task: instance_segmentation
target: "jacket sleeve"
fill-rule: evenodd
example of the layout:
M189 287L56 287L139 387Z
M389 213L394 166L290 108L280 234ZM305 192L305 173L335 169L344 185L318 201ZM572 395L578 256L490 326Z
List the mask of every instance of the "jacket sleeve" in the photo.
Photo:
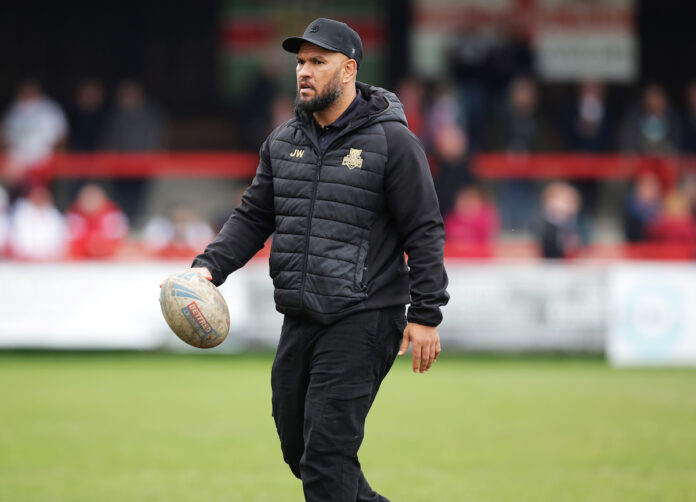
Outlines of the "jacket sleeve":
M408 258L411 301L407 316L409 321L429 326L437 326L442 320L440 307L448 303L449 296L446 290L448 280L444 265L444 253L445 231L433 182L425 154L419 140L402 124L388 121L384 125L388 148L388 156L385 180L386 202L391 213L394 218Z
M192 267L207 267L212 275L214 284L218 286L224 282L228 275L244 265L263 247L266 240L274 230L275 225L274 214L274 201L272 173L270 164L269 137L260 149L260 161L254 179L242 196L241 204L235 209L214 240L208 245L203 253L197 256L193 262Z

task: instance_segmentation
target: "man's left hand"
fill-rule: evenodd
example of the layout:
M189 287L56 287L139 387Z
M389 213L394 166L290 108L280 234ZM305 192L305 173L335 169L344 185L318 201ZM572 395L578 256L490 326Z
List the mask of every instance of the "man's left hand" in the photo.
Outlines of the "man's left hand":
M429 370L432 364L437 358L441 351L441 346L438 333L437 328L413 323L408 323L403 334L403 340L398 355L403 356L407 351L410 344L413 345L412 349L413 371L423 373Z

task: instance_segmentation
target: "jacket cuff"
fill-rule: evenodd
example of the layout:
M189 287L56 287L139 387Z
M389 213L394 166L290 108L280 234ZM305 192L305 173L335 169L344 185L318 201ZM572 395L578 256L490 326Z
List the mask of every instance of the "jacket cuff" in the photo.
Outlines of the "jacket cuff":
M207 268L210 272L212 276L212 282L215 286L219 286L224 282L224 278L221 275L221 273L216 267L212 266L209 262L198 256L193 261L191 265L192 268L203 267Z
M410 322L432 327L436 327L442 322L442 314L439 308L427 308L410 306L408 310L407 319Z

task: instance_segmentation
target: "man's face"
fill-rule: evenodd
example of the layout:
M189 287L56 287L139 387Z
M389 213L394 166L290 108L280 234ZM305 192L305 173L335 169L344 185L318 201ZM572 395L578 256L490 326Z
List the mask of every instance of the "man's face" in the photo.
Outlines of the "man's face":
M296 59L297 93L296 104L299 108L311 113L323 110L332 105L341 94L341 79L343 71L343 65L348 59L344 54L329 51L312 44L304 42L301 46Z

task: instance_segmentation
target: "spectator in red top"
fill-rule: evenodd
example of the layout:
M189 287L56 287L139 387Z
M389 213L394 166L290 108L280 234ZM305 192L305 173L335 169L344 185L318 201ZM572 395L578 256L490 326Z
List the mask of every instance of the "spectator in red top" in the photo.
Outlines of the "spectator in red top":
M80 258L105 258L113 256L128 235L129 225L126 217L116 204L109 200L103 189L95 184L86 184L80 191L76 200L69 209L66 216L70 232L71 246L71 255Z
M647 229L648 239L654 242L660 242L678 244L696 244L696 222L690 210L688 199L684 193L678 190L672 190L665 198L663 202L663 209L657 218Z
M498 214L494 205L487 201L481 190L474 185L462 189L458 192L453 210L444 219L447 242L459 244L468 244L484 246L489 244L496 238L499 228Z

